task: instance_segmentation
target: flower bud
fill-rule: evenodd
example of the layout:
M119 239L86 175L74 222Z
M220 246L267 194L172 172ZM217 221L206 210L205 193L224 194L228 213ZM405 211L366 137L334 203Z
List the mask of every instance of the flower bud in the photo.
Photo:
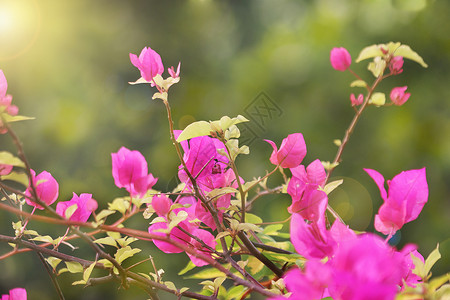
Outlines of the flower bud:
M334 48L331 50L330 57L330 61L333 68L339 71L344 71L350 67L351 63L351 57L349 53L345 48L341 47L342 48Z
M402 69L404 61L402 56L396 56L392 58L389 65L389 68L392 74L397 75L395 74L399 74L403 72L403 69Z

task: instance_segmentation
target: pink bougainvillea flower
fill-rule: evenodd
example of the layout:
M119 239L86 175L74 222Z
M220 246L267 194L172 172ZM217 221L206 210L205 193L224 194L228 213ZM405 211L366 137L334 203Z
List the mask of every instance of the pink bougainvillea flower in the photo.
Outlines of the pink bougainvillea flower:
M291 295L287 298L280 296L268 299L271 300L284 300L288 299L295 300L299 299L306 300L312 300L321 299L328 296L328 293L326 289L331 276L331 271L327 264L323 264L318 260L313 259L306 262L303 270L296 268L289 270L283 277L284 282L288 291Z
M170 210L171 206L173 203L171 199L162 193L161 195L156 195L152 197L152 200L151 205L158 216L165 217L168 213Z
M5 113L14 116L18 114L18 107L14 105L11 104L12 100L12 96L8 94L6 94L8 85L7 82L6 78L2 70L0 70L0 113ZM0 134L4 134L7 132L7 128L3 125L1 118L0 121Z
M146 160L140 152L135 150L132 151L122 146L117 153L111 153L112 161L112 173L116 186L120 188L124 188L133 196L143 197L148 190L152 188L157 181L157 178L154 178L152 174L148 174L148 168Z
M404 104L409 98L412 95L409 93L405 93L407 86L403 86L405 87L397 87L393 88L390 94L390 98L393 103L398 106L400 106Z
M58 197L59 190L59 186L58 182L54 179L50 173L46 171L41 172L40 174L36 176L35 170L31 170L32 177L33 181L33 185L35 186L37 197L42 201L48 205L50 205L56 201ZM32 189L30 185L25 192L26 197L27 195L26 201L28 205L34 206L40 210L45 209L32 201L27 197L32 197Z
M165 222L159 222L153 224L149 226L148 231L150 233L164 237L167 236L172 240L182 244L182 245L186 245L190 242L191 238L181 230L175 226L169 233L164 232L168 230L168 224ZM153 239L153 242L157 248L166 253L180 253L184 250L169 243L161 240ZM187 231L189 231L190 226L186 226L184 222L182 222L178 225Z
M27 293L25 289L23 288L14 288L9 291L9 295L2 295L0 299L1 300L27 300Z
M291 241L296 251L303 256L309 259L312 258L316 258L321 259L328 256L331 256L334 250L336 244L329 233L326 229L325 225L324 216L318 222L307 223L301 215L294 213L291 219L290 229Z
M159 54L149 47L144 47L138 58L135 54L130 53L129 56L132 64L140 70L141 75L144 80L148 82L152 82L153 78L157 75L161 75L164 71L164 67L161 58Z
M178 78L180 73L180 70L181 62L179 62L176 72L175 71L173 66L169 68L168 67L168 72L171 77L174 78Z
M4 164L0 164L0 176L8 175L11 171L12 171L13 167L12 165Z
M389 188L387 193L384 184L385 178L377 171L370 169L364 169L372 178L379 188L381 196L384 201L375 218L375 227L377 231L387 235L392 235L405 224L417 218L428 199L428 185L426 179L426 174L425 167L421 169L404 171L397 175L391 180L386 181Z
M66 213L67 209L68 209L76 204L76 208L73 212L69 218L71 221L86 222L89 218L92 212L96 210L98 206L97 201L92 198L92 194L83 193L79 196L74 193L73 192L73 196L71 200L57 203L56 212L63 217L67 219Z
M394 74L394 75L402 73L403 71L402 66L403 68L404 61L402 56L396 56L392 58L389 64L389 68L392 74Z
M215 249L217 243L214 236L209 232L205 230L197 228L193 230L191 234L196 237L198 237L201 241L212 249ZM190 243L198 252L210 257L211 257L211 251L196 240L192 238ZM193 263L198 267L204 266L208 264L207 262L189 253L187 253L187 254Z
M332 273L330 283L328 287L330 295L333 299L339 300L350 299L362 299L375 300L383 299L390 300L394 299L402 280L402 268L403 258L395 253L397 252L388 245L378 236L374 234L363 234L352 239L348 239L341 242L333 257L329 262Z
M320 160L315 160L306 168L302 165L295 168L291 168L292 177L288 184L287 191L292 198L292 205L287 209L291 213L298 213L311 222L317 221L325 212L328 203L328 199L325 192L318 190L319 187L324 187L326 180L326 172Z
M362 104L364 100L364 98L363 94L359 94L358 97L354 97L356 96L352 93L350 96L350 98L352 106L357 106Z
M333 68L339 71L344 71L348 69L351 64L351 57L349 53L345 48L341 47L342 48L333 48L330 53L330 61Z
M300 165L307 152L306 145L302 134L300 133L289 134L283 141L279 149L277 149L276 145L273 141L269 140L264 140L267 142L273 147L273 151L270 158L270 161L272 164L279 165L283 168L294 168Z

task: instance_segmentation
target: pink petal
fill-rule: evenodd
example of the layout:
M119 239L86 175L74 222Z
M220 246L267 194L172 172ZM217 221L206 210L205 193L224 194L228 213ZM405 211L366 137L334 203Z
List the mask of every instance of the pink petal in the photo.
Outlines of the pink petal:
M308 180L308 182L316 184L320 186L322 186L325 184L327 175L326 174L325 170L320 160L316 159L311 164L310 163L306 169Z
M385 178L378 172L374 170L370 169L364 169L369 176L374 180L378 187L380 191L381 196L384 201L386 201L387 197L387 193L385 188L384 185Z
M5 97L6 95L8 85L7 82L6 78L2 70L0 70L0 99Z

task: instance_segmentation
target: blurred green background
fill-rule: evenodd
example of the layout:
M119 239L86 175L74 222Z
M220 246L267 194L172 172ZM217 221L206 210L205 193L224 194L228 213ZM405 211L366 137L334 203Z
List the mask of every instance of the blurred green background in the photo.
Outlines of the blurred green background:
M22 115L35 116L36 120L15 124L14 128L21 138L32 166L38 173L44 170L50 171L60 184L60 200L69 200L73 193L92 193L104 209L108 200L126 194L115 187L111 174L111 154L123 146L141 151L149 162L149 170L159 179L156 189L166 190L176 184L177 160L168 136L167 117L162 103L151 100L152 90L147 86L131 86L126 82L137 80L139 72L129 61L129 52L139 54L143 46L150 46L160 54L166 68L181 62L181 82L171 89L170 96L175 126L180 129L195 120L213 120L225 115L249 114L262 97L278 110L264 120L256 118L243 129L243 139L250 142L251 155L237 159L244 179L249 180L272 168L268 160L272 148L262 139L272 139L278 144L290 133L303 132L308 148L306 164L316 159L333 160L337 147L332 144L333 139L341 138L354 113L350 106L349 94L354 91L348 86L353 76L331 69L328 52L334 47L346 47L355 59L364 46L396 40L409 45L429 64L428 70L411 61L405 61L404 73L384 81L379 90L388 93L392 87L407 85L412 97L403 107L369 108L358 125L343 156L343 162L332 175L346 179L345 184L330 197L330 202L355 229L372 231L373 216L382 202L377 187L361 168L375 168L388 179L404 170L426 167L430 192L429 201L417 220L404 226L398 238L400 248L406 243L418 244L420 252L426 256L440 243L443 258L433 270L439 275L449 270L450 224L450 39L449 29L450 2L445 0L399 0L209 1L151 1L87 0L67 1L45 0L0 0L0 67L8 79L8 90ZM55 299L56 295L49 279L35 255L27 253L0 262L0 292L18 286L27 287L31 299ZM134 287L130 292L117 289L117 283L92 288L72 287L70 282L80 277L64 274L59 277L67 299L99 299L110 298L145 299L144 293ZM165 280L174 280L178 286L191 285L196 281L177 279L175 274L188 261L183 254L165 255L147 243L135 244L143 249L140 257L154 256L157 267L166 269ZM290 200L283 196L259 199L254 211L268 221L284 219ZM1 211L2 234L13 234L9 226L14 216ZM372 80L365 61L351 67L367 80ZM137 217L129 226L145 230L148 222ZM9 137L1 136L1 150L13 150ZM44 231L53 232L53 228L30 222ZM94 254L87 249L84 257L94 260ZM1 254L9 250L7 245L0 245ZM278 182L274 179L268 183L273 186ZM151 270L148 264L142 270Z

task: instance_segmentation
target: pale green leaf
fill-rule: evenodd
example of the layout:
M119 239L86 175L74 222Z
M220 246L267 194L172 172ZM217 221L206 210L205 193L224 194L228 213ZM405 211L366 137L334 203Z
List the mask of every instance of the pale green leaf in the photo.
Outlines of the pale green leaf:
M196 267L192 262L190 259L189 261L185 267L180 271L179 271L178 275L183 275L189 271L195 268Z
M66 209L65 214L64 214L67 219L71 219L70 218L75 212L78 208L78 205L76 204L74 204L70 206Z
M36 241L52 243L52 245L54 241L53 238L48 235L44 235L46 236L37 236L29 240L33 240Z
M180 142L189 139L197 137L202 136L210 135L211 130L211 126L209 122L203 121L198 121L188 125L181 133L177 139L177 142Z
M375 77L377 78L382 76L384 71L386 67L386 61L380 57L375 57L373 62L370 62L368 66L368 70L371 71L374 76Z
M283 224L273 224L265 227L263 231L263 234L275 236L279 235L279 230L281 230L283 226Z
M79 285L88 283L84 280L77 280L79 281L75 281L71 284L74 285Z
M184 287L180 289L179 292L181 294L187 291L188 290L190 289L188 287Z
M246 222L249 223L258 224L263 223L263 220L258 216L254 214L248 213L246 215Z
M394 55L397 56L401 56L408 59L412 60L420 64L422 67L426 68L429 66L424 62L423 58L414 51L407 45L401 45L394 51Z
M343 183L343 179L338 180L334 181L333 181L325 185L325 187L323 189L324 192L328 195L335 189Z
M29 184L29 180L27 174L20 172L12 171L12 172L6 175L0 176L1 180L8 180L16 182L21 184L25 186L28 186Z
M223 283L226 279L225 275L224 277L219 277L214 280L214 289L217 290Z
M108 203L108 209L118 211L123 214L127 211L130 206L130 200L126 198L115 198L112 203Z
M95 240L94 243L102 244L105 245L109 245L117 248L117 243L115 239L111 237L107 236L109 237L100 238Z
M155 99L160 99L164 101L167 101L168 96L167 92L159 93L161 92L156 92L152 97L153 101Z
M99 212L96 216L97 220L102 220L106 218L106 217L115 213L117 211L113 210L103 209L103 210Z
M65 263L69 272L72 273L81 273L83 272L83 268L81 264L77 262L70 261L66 261Z
M54 271L58 265L62 260L58 258L54 257L50 257L46 258L46 260L53 269Z
M351 81L350 87L358 87L365 88L367 87L367 83L365 81L361 80L356 80L352 82Z
M32 117L29 117L17 115L16 116L12 116L8 114L3 114L3 116L2 116L5 121L5 122L9 123L14 122L28 120L32 120L36 118Z
M225 273L222 272L214 268L206 268L208 269L204 269L199 272L192 275L187 276L186 278L197 279L208 279L226 276Z
M236 228L237 231L250 231L250 230L255 232L259 232L264 231L261 228L254 224L250 223L240 223Z
M4 164L11 165L19 167L25 167L24 163L21 160L10 153L6 151L0 151L0 164Z
M450 282L450 273L446 273L448 274L445 274L436 278L434 278L429 281L429 285L428 290L431 291L435 291L438 289L447 282Z
M228 231L224 231L219 233L218 233L216 237L216 240L218 240L226 236L230 235L230 232Z
M120 249L116 252L115 257L116 261L120 264L125 260L131 257L135 254L140 252L142 250L137 248L132 249L130 246L126 246L126 247Z
M450 284L445 284L438 289L435 294L435 298L434 299L442 300L446 300L450 299Z
M383 53L380 48L380 45L370 45L372 46L365 47L360 53L356 60L357 63L363 60L379 56L383 56Z
M177 289L174 283L170 281L165 281L163 284L168 288L172 290L177 291Z
M429 274L429 273L431 269L434 265L441 257L441 255L438 248L439 248L439 245L437 245L436 249L432 251L425 261L424 269L425 273L425 274Z
M108 260L106 259L102 259L97 262L102 264L107 268L109 268L113 266L112 263Z
M87 268L86 269L83 274L83 279L86 283L90 277L91 274L96 264L96 261L94 262Z
M369 100L369 104L372 104L378 107L384 105L386 101L386 97L384 93L378 92L376 94L375 92Z

